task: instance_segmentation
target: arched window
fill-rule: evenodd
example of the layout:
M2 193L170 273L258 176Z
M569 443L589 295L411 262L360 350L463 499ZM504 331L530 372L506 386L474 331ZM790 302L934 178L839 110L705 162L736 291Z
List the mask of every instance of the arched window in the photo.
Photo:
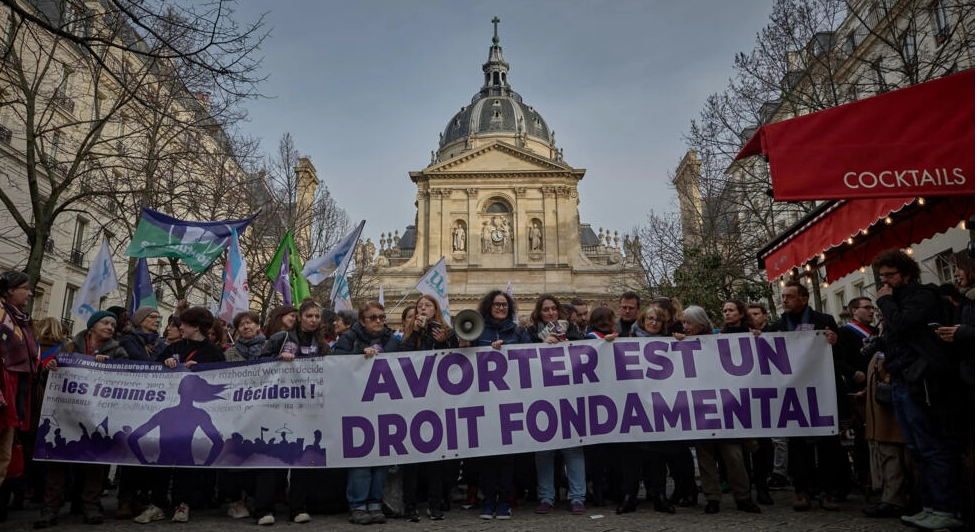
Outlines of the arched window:
M509 213L510 211L508 205L502 202L496 201L488 205L486 209L486 213L494 214L501 213Z

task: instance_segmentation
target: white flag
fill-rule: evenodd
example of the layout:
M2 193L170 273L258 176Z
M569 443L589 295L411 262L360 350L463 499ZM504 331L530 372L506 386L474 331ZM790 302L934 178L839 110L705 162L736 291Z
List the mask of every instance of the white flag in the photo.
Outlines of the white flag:
M351 256L359 239L365 224L365 219L359 223L357 227L332 248L329 252L319 257L311 259L305 263L302 273L311 285L317 285L335 273L346 260L346 257Z
M332 291L331 299L333 303L333 310L337 312L341 310L354 310L351 300L351 296L348 284L348 279L347 275L337 275L334 280Z
M249 289L246 265L241 254L237 230L232 228L232 237L226 260L223 278L223 288L221 302L216 316L220 318L226 323L231 323L235 315L249 310Z
M378 303L379 301L380 305L385 307L384 295L384 291L383 286L381 283L379 286Z
M505 291L510 299L514 300L513 296L513 292L511 280L507 282L507 286ZM518 314L514 311L512 320L517 323L519 322Z
M442 256L438 262L420 279L415 287L420 293L431 296L438 300L442 310L446 323L451 324L449 309L448 286L445 258Z
M107 240L103 236L103 240L100 250L92 262L85 280L76 297L70 313L78 318L81 323L87 323L88 318L98 310L101 298L119 288L117 276L109 249Z

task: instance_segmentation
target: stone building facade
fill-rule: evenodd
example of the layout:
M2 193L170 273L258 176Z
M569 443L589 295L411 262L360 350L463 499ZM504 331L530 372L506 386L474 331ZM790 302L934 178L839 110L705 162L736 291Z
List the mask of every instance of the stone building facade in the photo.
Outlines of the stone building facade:
M504 289L510 281L522 315L528 315L538 294L551 293L566 301L577 296L593 302L615 301L622 290L639 286L643 281L637 242L602 229L597 232L580 222L578 185L587 171L568 165L546 120L509 85L509 65L503 58L496 31L487 62L482 66L485 81L478 93L448 121L428 167L408 174L417 187L416 222L403 232L381 233L380 250L369 240L360 255L385 291L386 302L396 302L405 295L413 301L412 287L442 256L446 257L451 313L476 306L479 299L492 289Z

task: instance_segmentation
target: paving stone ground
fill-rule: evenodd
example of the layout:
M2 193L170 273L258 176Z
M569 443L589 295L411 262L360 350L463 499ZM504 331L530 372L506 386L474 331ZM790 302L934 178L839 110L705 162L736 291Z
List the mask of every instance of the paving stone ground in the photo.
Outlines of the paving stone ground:
M793 492L789 490L772 492L776 505L763 507L763 514L749 514L737 511L731 496L725 495L720 514L703 515L704 502L693 508L679 508L674 515L657 513L646 503L640 504L637 512L615 516L613 503L603 507L588 507L587 515L573 516L566 506L559 506L549 515L533 514L535 503L525 503L515 508L511 520L479 520L477 510L463 510L455 503L443 522L424 519L418 523L410 523L402 519L392 519L386 524L366 527L347 523L345 515L313 515L313 521L306 524L286 523L287 512L280 508L277 525L259 528L251 518L235 520L227 516L224 509L192 510L190 523L178 524L162 521L146 525L138 525L129 520L108 519L102 526L83 525L81 516L62 513L58 525L49 530L66 532L81 531L178 531L225 532L246 529L287 529L295 532L372 530L376 532L427 531L523 532L528 531L553 532L630 532L732 530L737 532L766 531L877 532L912 529L901 526L897 519L880 520L864 518L860 510L866 505L862 497L851 496L836 513L817 509L806 512L792 511ZM36 505L11 513L7 522L0 523L0 531L7 532L31 530L31 524L38 514ZM114 509L115 500L110 494L104 501L108 517Z

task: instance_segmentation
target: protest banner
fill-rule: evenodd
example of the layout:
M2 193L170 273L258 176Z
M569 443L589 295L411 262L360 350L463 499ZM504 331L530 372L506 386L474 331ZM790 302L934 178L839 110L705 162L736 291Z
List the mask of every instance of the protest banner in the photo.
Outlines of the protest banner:
M348 467L406 463L534 451L607 442L836 435L837 409L831 352L821 330L804 332L697 336L680 341L670 338L636 338L506 346L499 350L481 348L385 354L369 359L355 355L244 363L202 364L189 371L124 361L100 364L79 356L65 357L47 385L36 457L42 459L159 465L242 467Z

